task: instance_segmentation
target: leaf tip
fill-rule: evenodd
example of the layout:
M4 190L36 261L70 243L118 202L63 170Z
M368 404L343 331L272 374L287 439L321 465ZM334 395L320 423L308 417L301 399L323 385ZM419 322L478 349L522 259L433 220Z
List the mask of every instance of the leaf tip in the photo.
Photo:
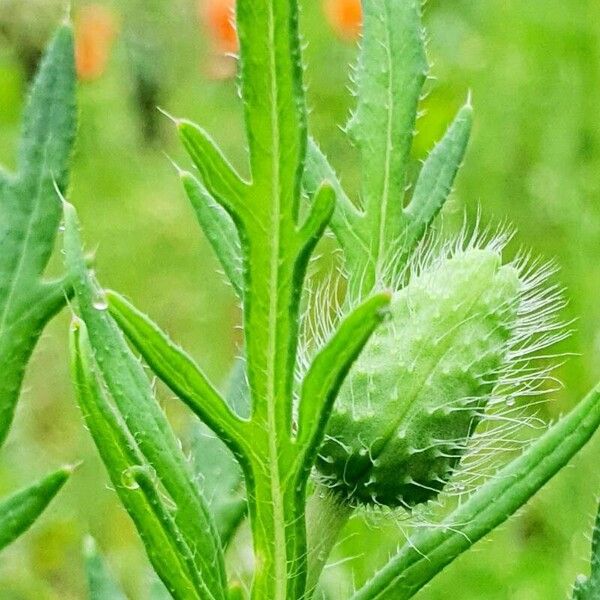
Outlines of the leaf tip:
M65 476L65 480L72 475L80 468L83 463L83 461L81 460L74 463L66 465L62 467L61 471Z
M156 109L160 113L168 119L178 127L179 127L181 121L182 120L177 118L161 107L157 106Z
M183 168L178 165L178 164L168 153L164 152L164 155L176 172L179 177L183 179L183 177L186 173Z

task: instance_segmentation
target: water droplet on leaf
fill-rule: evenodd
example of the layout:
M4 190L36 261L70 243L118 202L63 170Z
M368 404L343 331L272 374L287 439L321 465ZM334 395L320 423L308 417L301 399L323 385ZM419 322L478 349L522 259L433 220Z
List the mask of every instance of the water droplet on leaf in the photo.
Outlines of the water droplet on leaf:
M105 295L103 291L98 291L95 295L92 302L93 307L97 310L102 311L106 310L108 307L108 302Z

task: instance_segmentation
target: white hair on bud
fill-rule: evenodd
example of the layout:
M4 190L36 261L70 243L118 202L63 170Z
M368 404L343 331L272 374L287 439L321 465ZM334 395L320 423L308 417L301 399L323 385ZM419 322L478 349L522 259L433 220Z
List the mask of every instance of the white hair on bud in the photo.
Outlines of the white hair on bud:
M567 355L551 351L551 347L570 336L570 324L562 321L558 315L566 305L563 288L552 281L558 270L554 262L533 258L530 252L520 251L509 264L516 269L521 285L517 305L516 320L505 348L505 361L497 372L483 373L483 377L492 377L496 383L485 408L474 412L479 424L465 447L464 440L455 440L456 450L462 457L455 473L442 492L446 499L456 496L461 500L493 475L508 454L530 443L531 435L526 432L537 432L547 425L538 417L538 409L549 393L559 390L562 385L553 373ZM514 229L506 223L494 228L482 226L479 212L474 226L468 227L465 221L458 233L448 237L435 233L425 236L405 265L400 266L404 256L401 244L394 254L386 258L383 268L379 268L376 289L400 290L416 277L426 277L449 259L475 249L487 249L501 255L514 236ZM297 378L301 381L315 355L328 341L345 315L359 302L343 295L346 275L339 264L308 293L308 306L302 317ZM416 510L411 508L409 513L431 527L431 508L443 501L439 498ZM444 411L474 411L467 397L447 402ZM321 483L331 486L335 483L319 475ZM384 511L384 507L370 507L370 511ZM448 440L439 440L440 444L448 446ZM385 509L386 514L395 509Z

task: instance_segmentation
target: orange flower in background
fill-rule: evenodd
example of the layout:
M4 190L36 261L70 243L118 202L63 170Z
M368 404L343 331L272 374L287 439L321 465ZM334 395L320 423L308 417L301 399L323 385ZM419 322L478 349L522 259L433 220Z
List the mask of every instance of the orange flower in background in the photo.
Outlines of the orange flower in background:
M75 44L76 66L78 77L82 80L90 81L99 78L105 71L114 38L117 32L117 19L109 9L100 5L92 4L81 8L78 12L75 19Z
M331 25L339 36L348 40L354 40L359 36L362 25L362 13L361 0L325 0L324 7L326 15Z
M199 0L199 13L201 21L209 34L212 42L218 52L223 54L234 53L238 51L238 41L237 34L234 22L235 16L235 0Z

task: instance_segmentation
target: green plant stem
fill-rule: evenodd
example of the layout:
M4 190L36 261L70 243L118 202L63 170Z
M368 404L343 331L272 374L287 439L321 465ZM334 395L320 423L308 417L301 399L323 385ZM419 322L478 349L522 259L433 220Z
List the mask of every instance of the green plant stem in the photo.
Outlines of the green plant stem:
M342 530L355 510L349 503L342 501L323 486L317 484L316 488L308 500L306 506L306 516L308 543L307 595L310 599L316 590L321 574Z
M303 568L300 562L306 555L306 540L303 509L303 504L298 502L292 481L284 481L279 474L284 471L286 464L291 468L291 462L279 459L277 466L278 473L274 473L270 462L263 465L254 465L251 476L253 485L248 497L255 554L255 574L251 596L257 600L263 598L299 598L303 596L285 591L294 577L302 576ZM304 586L304 581L297 584L296 589Z

